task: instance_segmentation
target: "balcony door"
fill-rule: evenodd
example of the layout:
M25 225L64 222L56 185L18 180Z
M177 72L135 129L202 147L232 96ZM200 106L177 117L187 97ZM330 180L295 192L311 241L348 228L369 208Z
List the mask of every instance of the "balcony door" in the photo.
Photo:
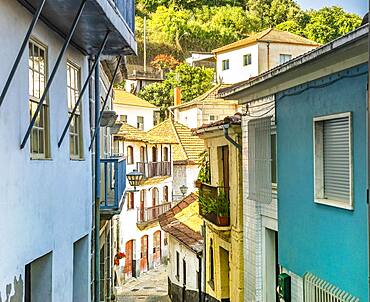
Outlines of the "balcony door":
M130 278L134 275L133 272L133 251L134 247L133 240L129 240L131 241L126 242L125 251L126 256L125 263L125 277L126 279Z
M145 272L148 271L148 235L143 235L145 236L141 237L141 253L140 266L140 270L141 272Z
M157 152L158 154L157 149L156 147L152 147L152 162L157 162Z
M140 221L144 221L145 215L145 204L146 190L141 190L140 193Z
M157 188L153 188L152 191L152 219L156 219L156 218L158 215L158 210L157 206L159 205L159 190Z
M153 264L156 266L160 265L161 259L161 231L159 230L153 234Z

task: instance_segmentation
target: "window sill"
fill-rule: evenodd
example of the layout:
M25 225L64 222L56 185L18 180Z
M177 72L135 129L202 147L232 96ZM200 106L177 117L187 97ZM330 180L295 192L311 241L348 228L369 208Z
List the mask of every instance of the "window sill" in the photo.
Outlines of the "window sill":
M85 158L70 158L71 161L85 161Z
M40 157L32 157L31 155L30 159L33 161L52 161L52 158L44 157L46 158Z
M343 202L334 200L326 199L316 198L314 202L318 204L329 206L330 206L347 210L353 211L354 209L353 204L347 204Z

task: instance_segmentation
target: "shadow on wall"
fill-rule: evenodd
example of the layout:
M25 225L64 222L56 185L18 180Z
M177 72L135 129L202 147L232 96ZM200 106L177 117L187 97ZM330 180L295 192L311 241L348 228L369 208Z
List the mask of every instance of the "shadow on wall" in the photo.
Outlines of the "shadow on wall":
M6 300L5 298L4 302L22 302L23 300L23 282L24 284L21 274L18 281L16 277L14 277L14 293L11 297L10 295L12 291L12 284L10 284L6 285ZM0 302L3 302L1 291L0 293Z

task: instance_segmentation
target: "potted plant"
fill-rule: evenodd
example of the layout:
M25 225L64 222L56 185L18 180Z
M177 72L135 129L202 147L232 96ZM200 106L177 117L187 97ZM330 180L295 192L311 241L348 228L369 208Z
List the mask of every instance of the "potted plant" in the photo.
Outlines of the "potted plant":
M217 199L215 203L215 210L217 217L217 223L222 226L226 226L229 225L229 202L228 197L225 191L221 189L218 194Z

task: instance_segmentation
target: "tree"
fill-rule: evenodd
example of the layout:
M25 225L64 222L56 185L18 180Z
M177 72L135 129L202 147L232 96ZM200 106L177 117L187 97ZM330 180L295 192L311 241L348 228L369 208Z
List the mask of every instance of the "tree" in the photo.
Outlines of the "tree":
M166 74L167 78L161 83L157 83L145 86L139 93L139 97L159 107L161 112L161 119L165 118L168 107L173 105L174 92L174 88L178 87L181 88L182 102L187 102L192 100L198 96L204 93L211 88L214 75L213 70L200 67L193 67L184 63L182 63L176 67L176 69Z
M323 44L331 41L351 31L360 26L361 22L362 21L360 17L354 14L346 13L343 9L339 7L334 6L332 7L325 7L317 11L312 11L309 13L310 17L310 21L306 26L304 30L304 35L308 38Z

